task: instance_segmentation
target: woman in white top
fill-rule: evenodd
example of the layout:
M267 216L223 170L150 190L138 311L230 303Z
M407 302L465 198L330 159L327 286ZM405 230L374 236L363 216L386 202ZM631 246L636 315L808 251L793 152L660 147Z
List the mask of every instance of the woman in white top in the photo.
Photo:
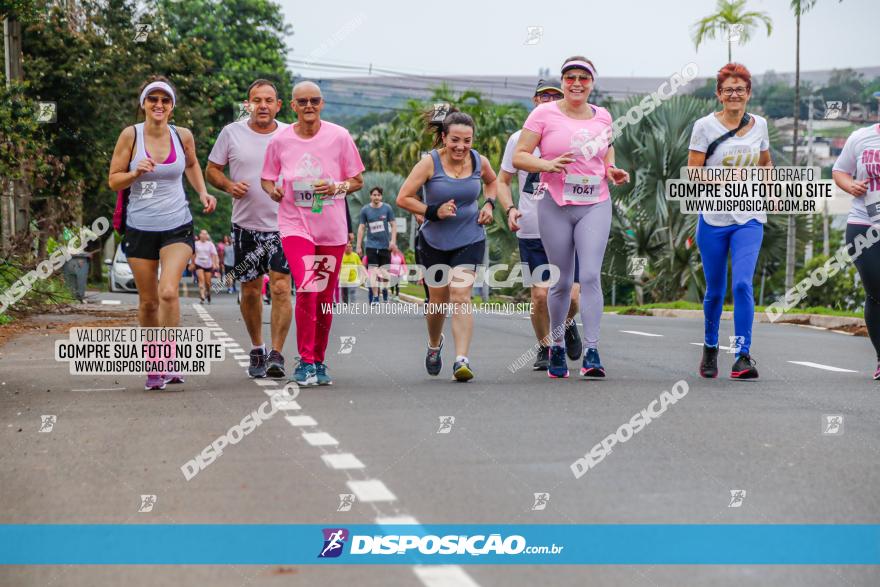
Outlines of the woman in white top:
M866 294L864 310L865 320L870 338L877 354L878 362L873 378L880 379L880 247L874 246L880 238L880 124L874 124L851 133L833 169L833 177L838 187L855 197L847 221L846 242L862 281Z
M731 371L731 377L741 379L758 378L758 373L750 356L751 335L754 312L753 279L763 236L763 225L766 221L766 212L732 213L700 213L696 239L701 254L706 286L704 301L705 339L699 375L709 378L717 377L718 332L726 288L728 257L732 264L732 287L734 302L735 351L737 356ZM688 166L731 167L772 166L766 119L745 111L751 94L751 74L742 64L730 63L720 69L717 75L716 95L722 107L721 112L712 113L694 122L689 149Z
M219 255L216 247L212 241L207 230L202 229L199 234L199 237L194 246L194 252L191 260L190 269L197 275L199 287L201 304L207 299L207 304L211 304L211 294L213 274L219 270Z
M180 315L178 289L180 279L194 249L192 219L182 182L183 174L198 193L206 213L212 212L217 204L215 198L208 194L197 158L193 134L187 129L169 124L176 102L176 94L168 79L156 77L144 84L140 90L139 103L144 122L125 128L119 136L111 161L108 182L113 191L130 190L125 219L126 226L123 246L134 276L139 298L138 318L140 327L175 327L179 325ZM184 381L178 374L149 373L145 389L164 389L166 381L174 383ZM162 266L161 278L159 274L160 261Z

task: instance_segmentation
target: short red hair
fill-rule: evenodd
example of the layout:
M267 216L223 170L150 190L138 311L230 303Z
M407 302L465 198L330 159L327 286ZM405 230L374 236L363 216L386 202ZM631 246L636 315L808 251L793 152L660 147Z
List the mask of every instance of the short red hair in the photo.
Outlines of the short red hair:
M716 88L719 92L723 83L728 79L733 77L740 78L744 80L749 91L751 90L751 75L748 69L743 65L739 63L728 63L719 70L717 76L717 83Z

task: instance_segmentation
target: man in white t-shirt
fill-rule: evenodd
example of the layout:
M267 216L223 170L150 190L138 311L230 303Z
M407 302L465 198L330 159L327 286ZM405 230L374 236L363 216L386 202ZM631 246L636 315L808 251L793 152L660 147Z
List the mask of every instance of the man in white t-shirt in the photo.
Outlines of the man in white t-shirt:
M507 215L509 229L517 234L524 281L530 288L531 302L531 322L539 344L538 356L533 366L534 370L547 370L549 366L549 351L548 340L550 322L547 301L549 286L549 262L539 235L537 200L544 197L545 187L540 183L539 174L529 174L514 167L512 159L521 131L517 131L508 139L501 164L501 170L498 176L498 201ZM584 349L574 318L577 314L580 289L577 261L565 333L566 350L570 359L579 360ZM542 79L538 82L533 99L533 105L561 99L563 95L562 90L553 84ZM511 192L511 181L516 172L520 191L519 207L513 204ZM539 157L540 153L536 147L534 154Z
M292 316L290 270L281 246L277 220L278 205L262 190L260 180L266 150L271 138L289 125L274 120L282 105L274 85L268 80L258 79L249 86L246 105L250 113L248 118L228 125L223 128L210 154L206 172L207 179L213 186L230 194L233 199L232 227L235 265L230 279L241 281L241 313L252 343L248 373L253 378L271 377L280 378L285 376L282 348L290 327ZM272 305L271 312L271 351L267 354L262 335L262 306L261 291L264 273L269 273ZM224 176L224 168L229 165L229 177Z

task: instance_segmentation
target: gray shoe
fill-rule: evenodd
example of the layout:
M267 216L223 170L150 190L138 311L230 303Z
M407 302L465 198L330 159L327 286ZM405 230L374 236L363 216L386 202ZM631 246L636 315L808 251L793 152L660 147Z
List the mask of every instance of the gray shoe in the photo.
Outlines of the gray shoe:
M266 376L273 378L285 378L284 359L280 352L274 350L271 350L266 359Z
M427 350L425 362L426 369L429 375L435 376L439 374L442 368L442 361L441 354L444 338L442 334L439 347L436 349L428 348Z
M251 378L265 378L267 373L266 364L266 353L261 349L252 349L250 352L250 364L248 368L248 373Z

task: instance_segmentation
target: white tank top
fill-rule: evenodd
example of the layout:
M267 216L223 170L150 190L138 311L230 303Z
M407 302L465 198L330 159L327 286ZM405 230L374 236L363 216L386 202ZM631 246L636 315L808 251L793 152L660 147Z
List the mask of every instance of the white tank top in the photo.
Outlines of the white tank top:
M130 196L127 208L126 226L139 230L154 231L170 230L191 222L192 218L182 182L182 178L186 165L185 152L176 132L169 128L176 159L170 163L156 162L154 171L146 173L137 178L130 188ZM140 161L147 158L144 142L144 123L135 124L136 138L136 146L129 168L133 172Z

